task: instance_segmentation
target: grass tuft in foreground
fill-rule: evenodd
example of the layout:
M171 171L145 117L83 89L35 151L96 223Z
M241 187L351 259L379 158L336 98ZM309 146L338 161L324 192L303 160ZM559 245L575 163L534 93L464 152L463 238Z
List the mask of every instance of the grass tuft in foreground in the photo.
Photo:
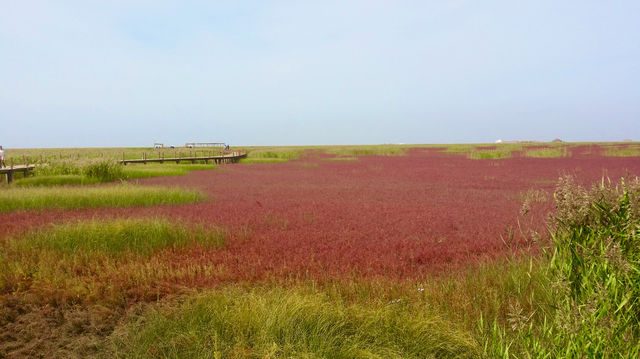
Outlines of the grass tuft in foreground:
M331 300L323 294L310 294L297 290L269 289L244 291L232 288L228 288L199 296L180 305L166 306L148 312L145 317L115 335L114 357L229 358L382 358L479 358L479 348L471 336L457 329L427 311L415 312L400 303L356 305Z
M58 209L143 206L178 204L199 202L203 200L204 196L201 192L176 188L156 187L148 187L125 184L111 186L83 188L79 187L67 187L11 188L0 191L0 212L5 212L17 210L53 208Z

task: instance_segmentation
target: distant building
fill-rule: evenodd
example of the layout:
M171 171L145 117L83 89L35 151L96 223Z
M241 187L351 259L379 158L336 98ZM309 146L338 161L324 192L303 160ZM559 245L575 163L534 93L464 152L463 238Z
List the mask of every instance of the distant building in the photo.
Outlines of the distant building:
M564 142L564 141L558 138L556 138L551 142L555 143L559 143Z
M499 139L494 142L498 144L499 143L503 143L503 140L501 139Z

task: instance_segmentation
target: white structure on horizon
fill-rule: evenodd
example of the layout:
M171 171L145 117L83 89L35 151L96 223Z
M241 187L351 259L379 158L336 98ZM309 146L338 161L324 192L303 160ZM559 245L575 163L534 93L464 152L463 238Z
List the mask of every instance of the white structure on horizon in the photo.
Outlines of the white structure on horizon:
M501 143L504 141L501 139L499 139L494 142L496 143Z

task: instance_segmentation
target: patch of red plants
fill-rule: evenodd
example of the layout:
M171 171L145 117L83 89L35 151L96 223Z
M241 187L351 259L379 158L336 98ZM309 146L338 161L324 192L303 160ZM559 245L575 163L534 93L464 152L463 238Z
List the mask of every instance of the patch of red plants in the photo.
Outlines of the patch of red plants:
M187 176L145 179L142 183L153 185L175 185L200 189L209 195L210 201L201 204L144 208L76 210L72 211L25 211L0 215L0 226L6 234L50 223L82 218L163 216L174 220L223 226L231 232L227 248L220 250L195 250L172 254L166 260L174 267L187 266L196 263L212 263L224 268L215 278L199 277L194 284L207 285L224 282L279 280L294 278L341 278L354 276L404 278L421 278L428 274L461 266L481 258L492 258L529 245L521 236L533 230L544 232L544 219L553 206L551 194L558 178L565 174L573 174L583 183L598 182L604 175L613 178L640 173L640 161L633 157L602 157L592 148L576 148L573 157L544 159L518 157L496 160L477 160L427 149L412 149L404 156L377 156L359 157L357 161L327 161L324 154L310 152L300 160L277 164L227 165L216 171L196 171ZM520 213L524 193L530 189L544 190L550 199L523 218Z

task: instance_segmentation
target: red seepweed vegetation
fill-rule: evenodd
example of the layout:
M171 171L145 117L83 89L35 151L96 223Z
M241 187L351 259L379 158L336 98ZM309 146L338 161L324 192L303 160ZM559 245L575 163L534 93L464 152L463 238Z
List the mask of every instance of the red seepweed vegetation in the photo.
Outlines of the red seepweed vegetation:
M602 157L597 150L587 147L572 149L572 157L544 159L518 157L495 160L475 160L430 149L412 149L404 156L368 156L345 162L323 161L324 154L309 151L302 159L285 163L225 166L219 171L197 171L187 176L144 179L142 184L175 185L201 189L211 197L210 203L146 208L102 209L62 211L27 211L4 214L0 217L0 226L6 234L15 233L46 224L85 218L122 217L166 217L173 220L214 225L226 228L232 236L223 250L192 249L162 253L160 260L173 270L205 264L219 268L213 275L210 271L181 279L181 283L158 283L158 287L173 286L209 286L221 283L358 277L421 278L433 273L466 265L482 258L493 258L514 250L528 249L535 232L544 235L544 218L553 205L550 196L559 175L573 174L584 183L598 181L604 176L616 177L640 173L640 161L632 157ZM537 190L533 199L527 193L532 189ZM523 211L523 200L529 206Z

